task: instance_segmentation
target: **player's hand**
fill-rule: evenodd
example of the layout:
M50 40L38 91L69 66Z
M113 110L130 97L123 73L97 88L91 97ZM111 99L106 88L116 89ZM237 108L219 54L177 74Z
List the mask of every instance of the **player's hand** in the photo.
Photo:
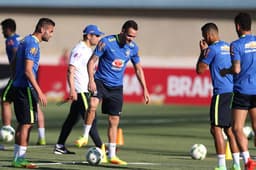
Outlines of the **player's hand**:
M229 74L229 70L224 68L225 69L220 70L220 75L222 76L226 76L224 75Z
M97 89L95 81L89 81L88 86L88 90L93 94L95 94L97 91Z
M201 50L203 50L209 47L208 46L208 45L206 41L204 40L200 40L199 45Z
M150 100L150 96L147 90L145 90L144 93L144 100L146 104L148 104Z
M42 93L40 93L39 95L38 93L39 100L44 107L47 105L47 100L46 96Z
M77 94L75 90L71 90L69 96L69 100L74 101L78 100L77 99Z

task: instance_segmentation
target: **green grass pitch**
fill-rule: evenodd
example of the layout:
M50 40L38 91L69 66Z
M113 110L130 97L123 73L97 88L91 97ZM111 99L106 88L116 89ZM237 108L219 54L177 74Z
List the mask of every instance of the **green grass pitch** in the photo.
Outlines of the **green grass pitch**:
M118 156L128 162L128 166L122 166L107 164L102 164L98 166L90 166L85 161L85 153L88 147L93 145L91 138L88 146L81 148L76 148L73 143L76 138L82 134L82 120L75 126L67 141L67 146L71 151L75 151L76 155L57 155L53 154L53 148L59 134L61 126L69 111L69 104L58 106L54 103L50 103L47 107L43 109L46 119L46 128L47 146L38 146L35 144L37 139L37 127L35 124L30 137L30 145L27 151L27 159L33 162L39 164L39 169L46 170L78 170L82 169L91 170L118 170L201 170L212 170L217 164L213 140L209 132L209 124L208 107L184 106L160 105L126 104L124 106L120 126L122 128L124 137L124 145L119 147ZM0 152L0 170L18 170L10 166L13 155L13 143L4 143L6 150ZM208 151L206 159L202 160L192 160L189 154L190 147L196 143L202 143L207 147ZM107 143L107 117L98 111L98 127L103 141ZM255 155L255 149L253 145L253 141L249 140L250 154ZM231 166L232 160L227 160L228 167ZM13 126L15 126L15 119L13 116Z

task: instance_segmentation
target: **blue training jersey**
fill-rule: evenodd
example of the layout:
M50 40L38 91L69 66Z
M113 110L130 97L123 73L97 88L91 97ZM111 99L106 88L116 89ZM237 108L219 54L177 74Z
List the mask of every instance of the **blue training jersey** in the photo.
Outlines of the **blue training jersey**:
M131 60L132 64L136 64L140 62L140 59L138 55L138 46L133 42L123 45L125 46L120 46L119 42L118 37L117 35L111 35L103 38L100 41L96 47L94 51L94 55L98 56L99 60L98 67L95 74L95 79L99 79L100 80L107 86L111 87L122 86L123 84L123 77L126 66L128 61Z
M256 36L252 35L243 35L237 40L231 43L231 56L233 61L240 61L240 63L241 69L239 74L234 75L234 91L237 92L244 94L255 95L256 93Z
M220 70L224 69L225 68L230 68L231 66L230 48L229 44L223 41L217 41L209 46L206 50L204 56L200 61L208 65L209 65L211 77L212 78L213 92L214 95L219 94L225 93L234 91L233 90L233 76L230 74L228 74L224 77L220 75Z
M5 43L6 48L6 52L8 59L9 63L11 63L13 56L13 50L14 48L18 48L20 37L18 34L14 34L10 36L11 37L6 38Z
M33 72L36 78L37 78L37 73L39 65L40 54L39 41L36 37L32 35L28 35L21 41L19 46L18 48L16 60L16 71L13 84L14 87L25 87L32 86L25 74L25 61L28 60L32 60L34 64L33 65Z

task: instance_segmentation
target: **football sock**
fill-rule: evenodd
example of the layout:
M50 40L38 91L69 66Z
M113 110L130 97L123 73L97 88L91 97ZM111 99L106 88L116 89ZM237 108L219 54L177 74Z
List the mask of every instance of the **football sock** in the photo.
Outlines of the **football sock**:
M19 158L24 158L26 153L27 147L28 146L19 146L18 155Z
M38 128L38 138L40 139L44 139L45 137L45 128Z
M84 124L84 130L83 137L88 138L91 127L91 125Z
M109 143L108 148L109 154L108 152L108 157L111 158L116 156L116 143Z
M236 165L240 166L240 153L239 152L237 153L232 153L233 160L233 164L237 164Z
M219 154L217 155L218 159L218 166L221 167L226 167L226 165L225 154Z
M242 155L243 160L245 164L247 163L249 156L250 158L249 151L246 151L241 153Z
M56 148L61 148L65 146L62 144L56 144L56 146L55 144Z

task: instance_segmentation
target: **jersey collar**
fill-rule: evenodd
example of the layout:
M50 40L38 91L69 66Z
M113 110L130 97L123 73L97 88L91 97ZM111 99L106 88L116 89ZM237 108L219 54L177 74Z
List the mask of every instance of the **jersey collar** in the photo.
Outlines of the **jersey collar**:
M33 38L39 43L40 42L38 38L36 36L32 35Z

